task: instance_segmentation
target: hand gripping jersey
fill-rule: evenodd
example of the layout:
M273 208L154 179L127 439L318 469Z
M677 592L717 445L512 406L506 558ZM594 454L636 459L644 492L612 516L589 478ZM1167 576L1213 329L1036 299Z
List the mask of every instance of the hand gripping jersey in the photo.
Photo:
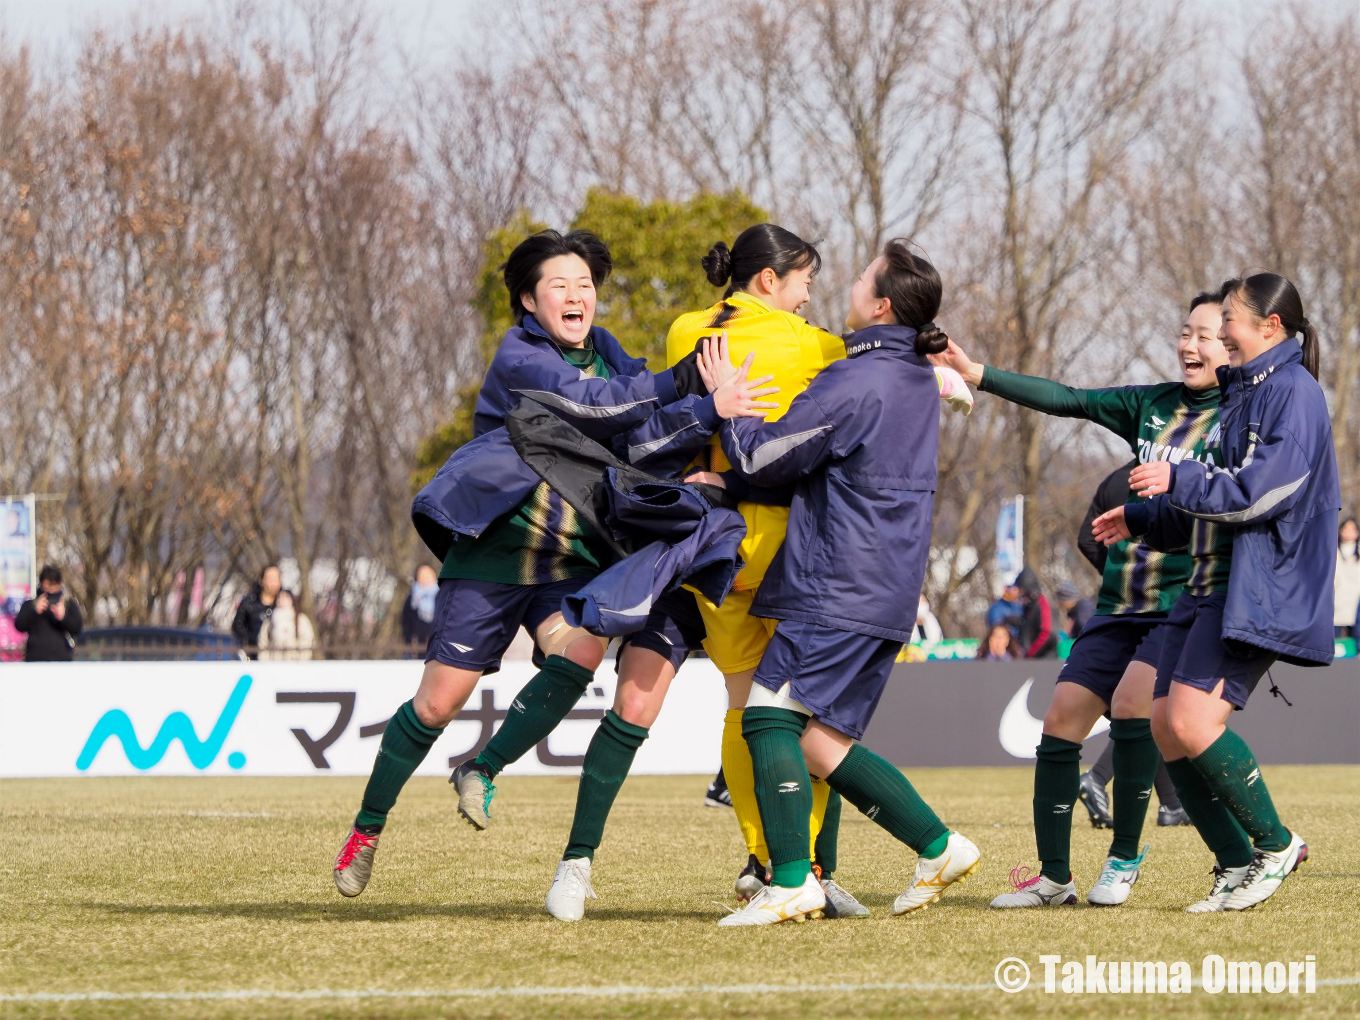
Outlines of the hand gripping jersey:
M1088 389L1078 389L1044 379L1006 372L987 366L979 387L1020 405L1057 416L1087 419L1109 430L1128 443L1140 464L1164 459L1175 464L1187 460L1211 464L1221 463L1218 417L1219 388L1196 391L1180 383ZM1184 588L1196 595L1226 588L1232 540L1231 533L1209 521L1198 522L1187 549L1161 553L1142 541L1124 541L1110 547L1098 599L1097 615L1111 615L1168 612ZM1141 501L1130 492L1129 502Z
M752 352L756 353L752 376L774 375L771 385L781 387L779 392L763 399L779 404L765 419L769 422L779 421L792 402L824 367L845 357L845 345L840 337L812 326L797 315L776 310L752 294L738 292L707 309L681 315L672 325L667 338L667 363L672 365L692 352L700 339L726 329L731 363L738 365ZM747 534L740 551L745 564L734 585L735 590L757 589L787 532L789 508L741 501L738 508L746 522ZM711 440L708 469L721 472L731 467L716 436Z

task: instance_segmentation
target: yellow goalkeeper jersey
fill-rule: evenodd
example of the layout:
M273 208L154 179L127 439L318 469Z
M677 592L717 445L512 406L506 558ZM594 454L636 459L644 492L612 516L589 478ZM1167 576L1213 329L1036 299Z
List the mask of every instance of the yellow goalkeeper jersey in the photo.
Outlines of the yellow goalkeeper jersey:
M671 325L667 338L667 362L672 366L693 351L700 338L723 330L727 331L731 363L739 365L749 353L755 353L751 377L774 375L769 385L779 386L779 392L764 398L779 405L769 413L767 420L777 421L822 368L846 355L842 338L813 326L795 314L779 311L752 295L740 291L709 308L681 315ZM742 502L739 506L748 530L740 551L745 564L733 586L740 591L758 588L774 555L785 538L789 508ZM708 453L710 470L721 471L730 467L716 436Z

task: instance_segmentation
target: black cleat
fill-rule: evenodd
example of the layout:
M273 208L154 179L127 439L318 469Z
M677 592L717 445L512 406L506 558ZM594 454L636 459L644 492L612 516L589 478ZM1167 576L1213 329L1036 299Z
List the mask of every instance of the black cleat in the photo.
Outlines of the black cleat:
M724 774L721 769L708 787L704 802L705 806L714 807L733 807Z
M1166 805L1161 805L1158 810L1157 821L1157 826L1188 826L1192 824L1185 810L1181 805L1173 808Z
M1105 788L1101 785L1090 770L1080 776L1079 798L1087 809L1093 829L1113 828L1113 824L1108 797Z
M753 896L770 883L770 875L766 868L755 855L749 855L748 862L745 868L740 872L735 884L738 900L744 902L749 901Z

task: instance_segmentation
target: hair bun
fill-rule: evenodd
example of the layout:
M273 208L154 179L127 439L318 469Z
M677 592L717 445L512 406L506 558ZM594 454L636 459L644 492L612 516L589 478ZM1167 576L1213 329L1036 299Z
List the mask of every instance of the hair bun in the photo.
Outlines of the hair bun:
M724 286L731 277L731 268L732 262L730 249L725 242L720 241L712 246L708 254L701 259L701 264L705 271L708 281L715 286Z
M936 354L941 353L948 348L948 335L932 321L917 327L917 335L915 341L915 350L918 355Z

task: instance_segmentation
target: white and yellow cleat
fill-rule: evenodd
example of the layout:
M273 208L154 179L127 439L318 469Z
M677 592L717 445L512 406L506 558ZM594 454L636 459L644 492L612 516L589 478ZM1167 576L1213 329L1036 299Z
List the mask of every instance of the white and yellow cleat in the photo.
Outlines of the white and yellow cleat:
M897 915L924 908L938 900L950 885L964 881L978 869L980 861L980 851L969 839L951 830L944 852L934 859L919 859L910 885L893 903L892 914Z
M759 890L745 907L728 915L718 922L720 926L754 926L775 924L787 921L802 922L810 917L814 919L820 918L826 903L826 896L816 876L810 872L803 884L795 889L769 885Z

